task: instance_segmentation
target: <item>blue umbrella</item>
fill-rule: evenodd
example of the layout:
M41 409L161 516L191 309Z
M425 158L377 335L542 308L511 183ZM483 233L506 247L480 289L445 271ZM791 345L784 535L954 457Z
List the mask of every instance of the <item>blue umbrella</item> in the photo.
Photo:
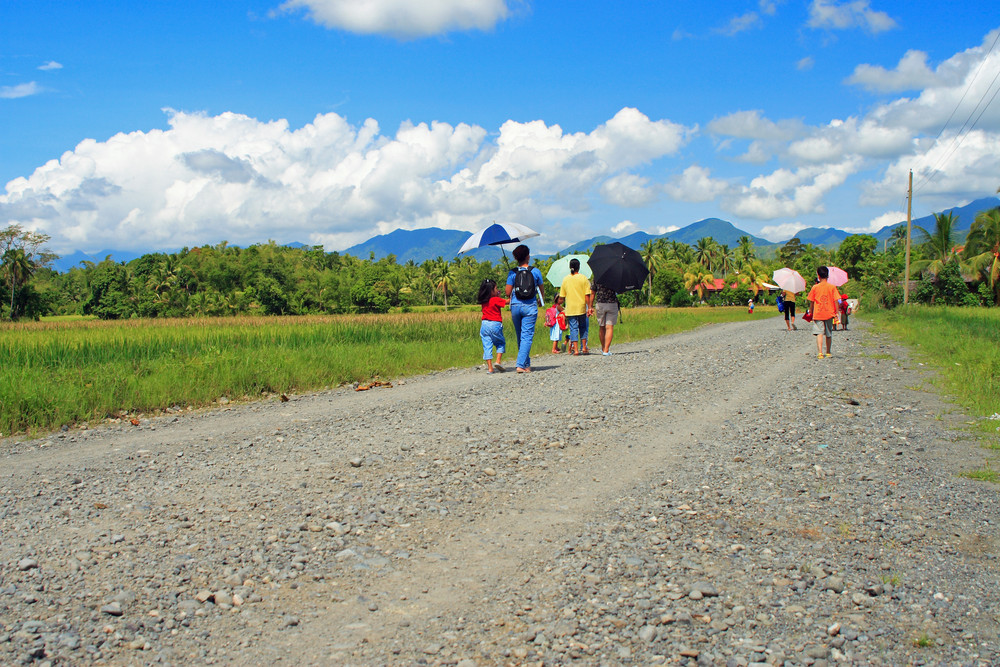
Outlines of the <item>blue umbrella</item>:
M538 236L538 233L523 225L515 223L494 223L472 235L463 245L458 252L463 253L481 247L491 245L499 245L519 242L525 239Z

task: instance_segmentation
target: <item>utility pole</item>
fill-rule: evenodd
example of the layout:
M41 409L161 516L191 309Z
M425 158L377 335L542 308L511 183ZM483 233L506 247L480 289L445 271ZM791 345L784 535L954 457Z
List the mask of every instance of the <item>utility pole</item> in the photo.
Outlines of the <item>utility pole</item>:
M912 215L912 170L910 170L907 200L907 230L905 250L904 294L904 304L908 304L909 292L910 264Z

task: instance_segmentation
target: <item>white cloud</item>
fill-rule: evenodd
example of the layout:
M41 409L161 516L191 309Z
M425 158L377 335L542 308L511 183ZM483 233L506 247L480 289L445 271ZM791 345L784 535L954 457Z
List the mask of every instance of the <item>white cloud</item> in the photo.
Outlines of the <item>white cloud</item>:
M910 90L920 90L924 88L940 85L941 81L937 74L930 69L927 64L927 54L920 51L911 50L906 53L893 70L888 70L880 66L861 64L856 67L854 72L845 82L849 84L859 85L869 90L880 92L900 92Z
M55 251L193 246L226 240L243 245L271 238L323 244L337 250L387 231L433 226L471 230L489 219L512 218L531 225L584 212L595 192L608 182L643 188L645 182L626 171L678 150L693 130L665 121L654 121L633 109L625 109L591 132L567 134L542 122L505 122L494 142L488 140L485 128L441 123L403 124L394 135L383 135L374 119L354 127L335 113L320 115L303 127L292 131L285 120L264 122L232 112L215 116L169 111L169 129L116 135L103 143L89 139L25 177L12 180L0 196L0 227L13 222L51 235Z
M693 164L685 170L680 176L673 178L664 186L664 190L673 200L691 202L704 202L711 201L727 191L730 187L727 182L712 178L708 169Z
M828 164L804 167L794 171L783 168L752 180L750 185L725 196L721 204L724 209L740 217L769 220L781 217L792 217L804 214L824 212L823 197L833 189L843 184L849 176L859 170L861 159L849 158L838 164Z
M788 145L788 154L799 162L806 163L815 163L838 162L848 155L855 155L878 158L894 158L912 151L912 134L904 128L889 127L870 120L859 121L855 118L850 118L845 121L835 120L823 128L818 128L810 136Z
M774 141L787 141L800 134L804 126L800 121L788 119L775 122L764 118L759 110L735 112L719 118L714 119L708 123L707 128L710 133L746 139L754 139Z
M63 65L58 62L49 60L45 63L37 68L42 71L48 71L62 69Z
M851 0L847 2L838 3L833 0L814 0L810 6L810 16L807 26L814 28L822 28L843 30L854 28L860 28L874 34L890 30L897 27L896 21L884 12L872 10L869 0Z
M623 173L607 179L601 186L600 190L605 201L614 205L632 208L644 206L656 200L657 192L649 186L649 179L628 173Z
M752 11L741 15L733 17L725 27L717 29L716 32L730 36L761 26L762 22L758 13Z
M813 57L808 56L799 60L796 64L796 68L800 71L807 71L812 69L815 65L815 61Z
M669 226L659 226L654 229L655 235L661 235L677 231L681 228L675 225L671 225Z
M13 99L26 97L40 93L42 89L35 81L11 86L4 86L0 87L0 98L5 99Z
M614 234L619 235L625 234L626 235L638 231L638 226L634 223L628 220L625 220L612 227L610 231Z
M757 235L773 242L784 241L794 237L796 233L808 227L800 222L795 222L778 225L763 226Z
M906 212L890 211L878 216L869 221L867 225L852 227L844 227L843 230L853 234L873 234L879 231L886 226L898 224L901 221L905 221L906 217Z
M505 0L424 0L417 2L405 0L288 0L279 7L279 11L288 12L304 10L311 20L326 27L362 34L385 34L406 38L423 37L455 31L478 30L488 30L507 17L509 11Z

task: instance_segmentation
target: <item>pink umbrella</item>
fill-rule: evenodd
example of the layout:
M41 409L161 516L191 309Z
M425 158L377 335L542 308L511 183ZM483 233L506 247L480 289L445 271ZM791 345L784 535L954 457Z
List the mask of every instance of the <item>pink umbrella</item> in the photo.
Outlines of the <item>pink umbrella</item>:
M839 287L846 283L849 279L847 272L835 266L829 266L828 268L829 272L828 283L834 286Z
M806 283L803 277L795 270L788 267L776 270L773 274L773 278L776 284L786 291L796 293L804 291Z

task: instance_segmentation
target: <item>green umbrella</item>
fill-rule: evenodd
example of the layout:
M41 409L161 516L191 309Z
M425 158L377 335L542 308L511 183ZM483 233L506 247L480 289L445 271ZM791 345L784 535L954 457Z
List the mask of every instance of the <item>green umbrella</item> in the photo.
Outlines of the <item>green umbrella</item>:
M546 274L546 278L550 283L556 287L560 287L563 281L570 273L569 263L571 259L575 258L580 261L580 266L579 273L590 279L593 273L590 267L587 263L589 259L589 255L581 254L572 254L560 258L553 263Z

